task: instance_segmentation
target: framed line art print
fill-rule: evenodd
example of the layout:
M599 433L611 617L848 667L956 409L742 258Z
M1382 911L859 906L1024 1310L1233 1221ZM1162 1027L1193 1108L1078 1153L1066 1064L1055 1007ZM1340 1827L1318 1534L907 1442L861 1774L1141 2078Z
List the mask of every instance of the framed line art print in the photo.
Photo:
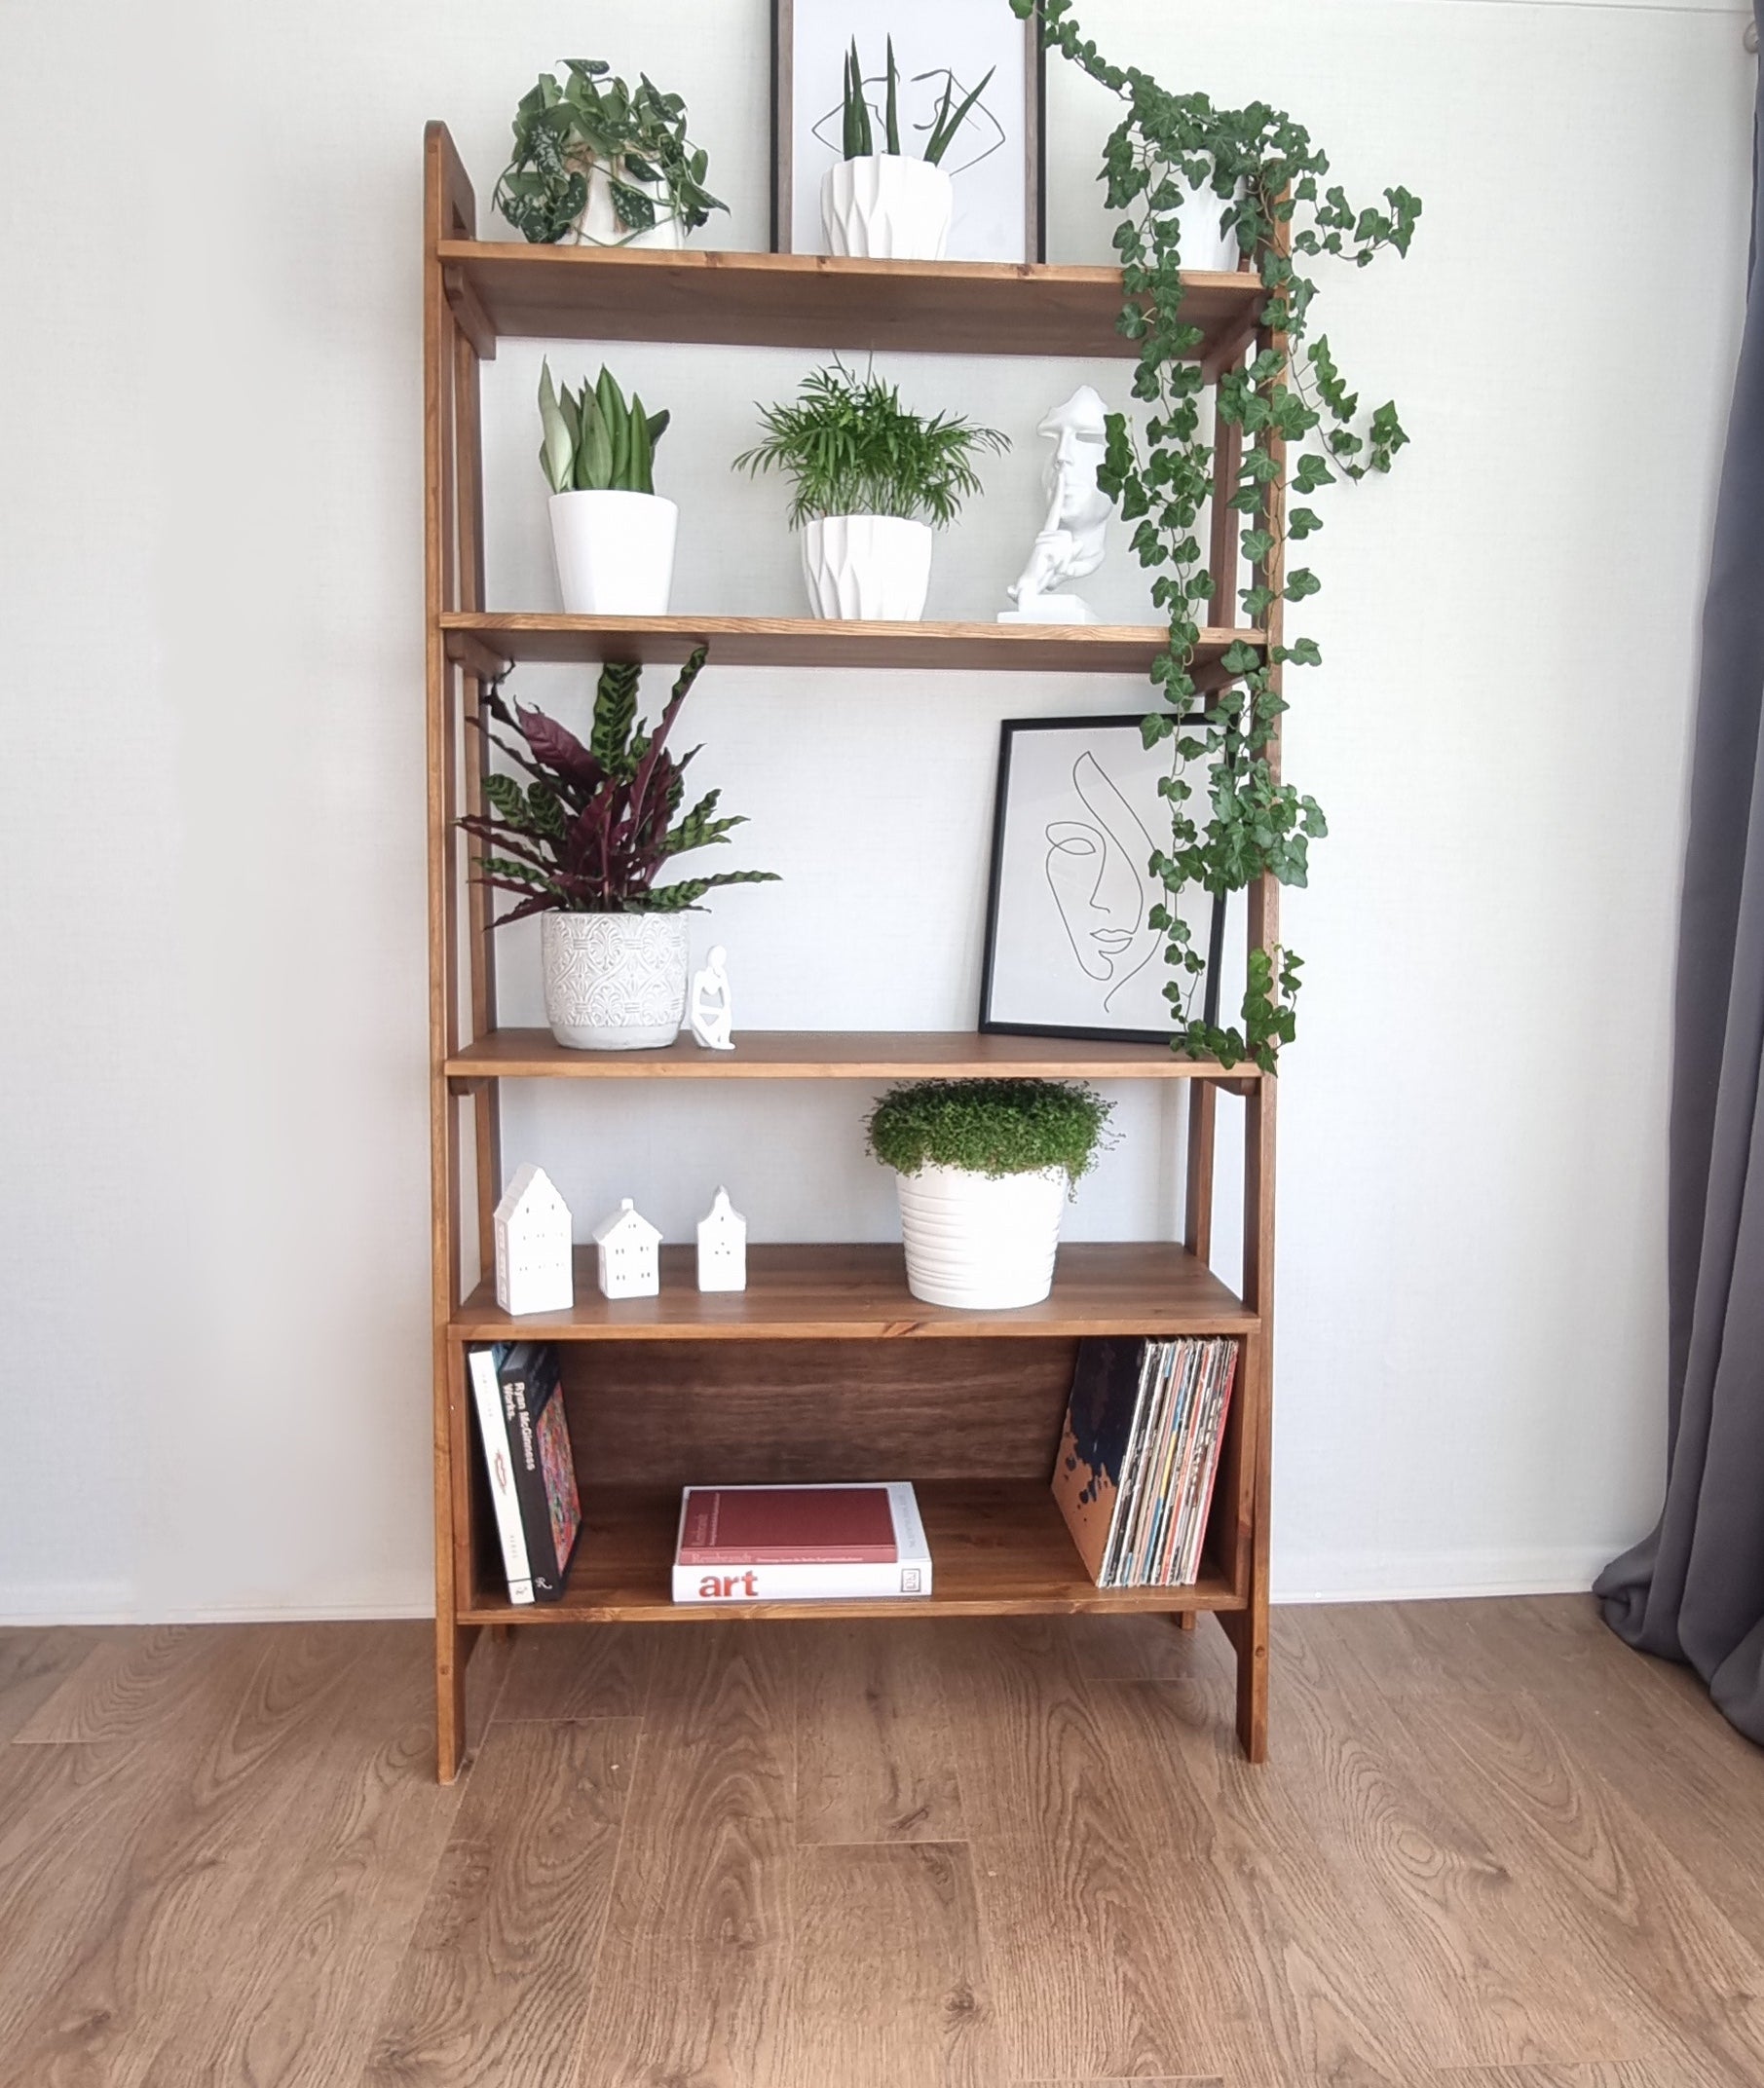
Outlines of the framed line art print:
M1177 1025L1164 986L1178 977L1164 960L1165 933L1148 925L1149 912L1164 895L1148 865L1155 850L1168 845L1169 806L1157 789L1176 760L1171 739L1147 751L1138 715L1004 721L1001 736L979 1018L981 1031L1167 1044ZM1190 891L1182 904L1196 949L1209 956L1203 995L1210 1020L1215 1020L1224 929L1224 903Z
M892 37L899 76L900 132L903 154L920 157L947 73L957 82L957 100L993 74L974 112L958 132L942 164L952 175L956 205L945 258L1020 263L1044 260L1044 60L1036 21L1022 22L1001 0L772 0L772 139L771 245L775 252L825 253L820 202L822 177L840 157L844 61L855 39L872 104L882 107L887 44Z

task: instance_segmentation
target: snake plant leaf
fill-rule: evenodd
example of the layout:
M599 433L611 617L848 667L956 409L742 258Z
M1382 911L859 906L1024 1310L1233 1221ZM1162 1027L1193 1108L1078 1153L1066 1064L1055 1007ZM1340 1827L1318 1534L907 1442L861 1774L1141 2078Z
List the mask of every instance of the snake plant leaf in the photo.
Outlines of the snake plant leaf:
M671 410L664 409L648 417L648 426L649 437L652 450L671 422Z
M543 437L540 455L543 469L553 493L563 492L571 486L575 462L576 444L556 392L547 361L543 364L539 399Z
M638 395L633 394L628 424L630 452L627 479L629 490L649 494L654 494L653 454L649 421Z
M612 482L612 438L597 401L584 391L582 404L582 431L577 454L576 486L582 490L605 490Z
M889 155L899 156L901 151L898 122L898 71L890 34L887 40L886 59L885 149Z
M944 93L923 158L929 164L939 166L949 146L990 84L995 72L995 66L952 113L950 108L955 83L953 74L947 74Z

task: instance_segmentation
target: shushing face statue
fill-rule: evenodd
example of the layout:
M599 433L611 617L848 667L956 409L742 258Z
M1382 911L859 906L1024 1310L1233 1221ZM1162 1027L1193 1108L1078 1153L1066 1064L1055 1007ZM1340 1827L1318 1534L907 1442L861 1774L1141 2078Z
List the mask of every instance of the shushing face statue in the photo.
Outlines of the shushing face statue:
M1097 473L1106 453L1106 408L1095 389L1083 385L1040 423L1037 433L1053 439L1056 447L1042 477L1050 502L1028 564L1008 592L1017 609L1008 620L1091 622L1095 617L1080 598L1054 594L1063 582L1096 573L1104 560L1106 527L1114 503L1097 485Z

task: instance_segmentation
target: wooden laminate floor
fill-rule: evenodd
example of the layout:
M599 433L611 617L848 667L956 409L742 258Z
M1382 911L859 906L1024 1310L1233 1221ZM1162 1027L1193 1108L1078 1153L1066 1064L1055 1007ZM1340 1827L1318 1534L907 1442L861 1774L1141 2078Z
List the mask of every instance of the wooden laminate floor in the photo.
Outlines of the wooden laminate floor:
M671 1626L529 1632L473 1662L478 1754L455 1789L432 1783L428 1629L414 1624L0 1632L0 2084L28 2088L912 2088L1162 2082L1257 2088L1753 2088L1764 2079L1764 1757L1722 1724L1686 1675L1629 1655L1579 1598L1277 1612L1272 1762L1252 1771L1234 1753L1224 1639L1209 1619L1190 1636L1157 1619Z

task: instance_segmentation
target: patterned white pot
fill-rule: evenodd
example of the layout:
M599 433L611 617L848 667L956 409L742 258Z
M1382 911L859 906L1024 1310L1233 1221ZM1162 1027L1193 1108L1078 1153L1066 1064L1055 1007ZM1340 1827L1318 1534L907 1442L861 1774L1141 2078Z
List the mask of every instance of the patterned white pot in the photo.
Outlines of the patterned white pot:
M934 534L927 523L889 516L852 515L816 518L802 529L803 569L813 615L823 619L917 621L922 617L928 587Z
M565 614L650 616L668 614L678 519L677 503L658 496L623 490L572 490L549 496L548 506L559 587Z
M654 1049L673 1043L682 1025L688 989L690 928L685 914L586 914L548 912L542 915L542 948L546 1016L556 1041L569 1048L595 1050Z
M605 162L593 161L588 168L588 200L566 243L677 249L685 245L684 230L660 183L635 180L620 165L619 177L624 184L650 196L656 204L657 222L653 228L633 233L626 230L618 218L611 193L609 171Z
M994 1177L960 1169L927 1165L915 1175L897 1175L909 1291L924 1302L972 1309L1008 1309L1041 1302L1051 1290L1062 1212L1070 1185L1064 1169Z
M836 163L823 177L820 205L827 251L834 256L926 260L944 258L953 215L954 191L950 175L941 167L901 155L878 154Z

